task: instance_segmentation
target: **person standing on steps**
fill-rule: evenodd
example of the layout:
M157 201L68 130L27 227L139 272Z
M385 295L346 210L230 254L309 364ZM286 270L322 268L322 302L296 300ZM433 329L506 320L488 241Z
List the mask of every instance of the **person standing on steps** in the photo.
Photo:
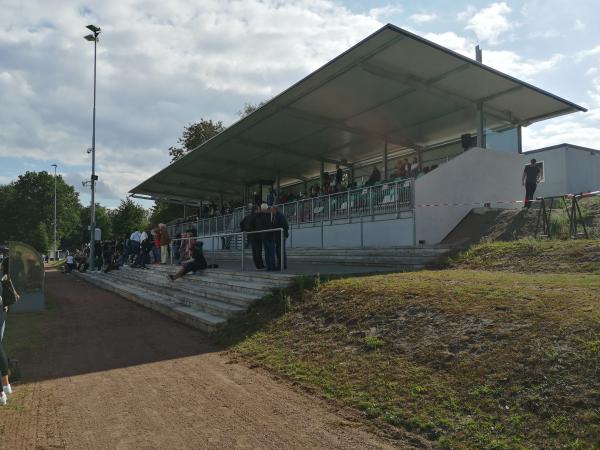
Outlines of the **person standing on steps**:
M266 232L262 233L259 233L263 245L265 256L265 262L267 267L267 271L276 271L275 248L275 232L267 232L275 227L274 222L274 217L270 210L269 206L264 202L261 206L261 210L258 216L257 225L257 230Z
M168 251L171 240L169 236L167 226L163 223L159 223L159 230L160 252L160 260L161 264L166 264L168 257Z
M260 235L256 233L247 235L248 242L251 247L253 261L256 268L257 269L261 270L265 268L262 255L262 241ZM259 210L257 205L252 206L250 214L244 217L240 224L240 229L245 232L258 231L257 225Z
M540 169L536 163L536 159L531 159L530 164L526 165L524 171L522 175L522 185L525 186L526 194L524 204L524 208L529 208L535 192L538 182L539 184L541 173Z

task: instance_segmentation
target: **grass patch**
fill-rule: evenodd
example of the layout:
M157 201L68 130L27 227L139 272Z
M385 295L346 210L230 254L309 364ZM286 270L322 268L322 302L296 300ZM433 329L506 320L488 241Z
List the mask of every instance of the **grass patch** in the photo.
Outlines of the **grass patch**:
M532 273L537 272L550 272L563 273L567 272L600 273L600 240L595 239L583 240L546 240L525 239L516 241L485 243L473 246L453 259L450 263L451 267L471 269L497 270Z
M453 269L320 281L320 287L300 287L275 302L279 311L234 345L238 353L298 382L324 396L341 401L362 411L368 419L408 430L443 448L589 448L600 440L599 402L600 382L600 277L583 273L537 274L533 277L526 274ZM514 252L505 248L498 251Z

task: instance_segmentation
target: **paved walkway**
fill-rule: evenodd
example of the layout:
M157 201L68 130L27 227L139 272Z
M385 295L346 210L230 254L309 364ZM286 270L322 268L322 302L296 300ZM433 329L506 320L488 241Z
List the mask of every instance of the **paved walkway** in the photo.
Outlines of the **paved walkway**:
M268 449L305 448L398 448L400 442L391 442L366 430L351 410L336 410L330 405L293 389L285 382L274 380L269 374L232 361L211 344L205 335L149 310L93 286L74 276L51 272L47 275L47 294L54 299L55 306L45 314L40 346L20 359L25 381L15 384L15 392L8 407L0 409L0 447L14 449L47 448L264 448Z

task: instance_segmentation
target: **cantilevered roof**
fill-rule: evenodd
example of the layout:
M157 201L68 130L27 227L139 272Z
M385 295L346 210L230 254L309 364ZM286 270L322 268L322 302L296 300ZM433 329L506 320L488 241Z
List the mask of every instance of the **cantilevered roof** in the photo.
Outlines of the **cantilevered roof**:
M328 165L342 160L350 162L361 160L382 152L385 139L392 146L403 148L428 145L475 132L477 108L480 104L486 115L486 127L491 129L513 125L526 126L534 122L586 109L571 102L491 68L393 25L388 24L283 92L254 112L133 189L130 193L150 195L155 198L208 199L220 194L226 197L239 197L246 183L272 179L279 175L282 182L309 178L319 172L322 158Z

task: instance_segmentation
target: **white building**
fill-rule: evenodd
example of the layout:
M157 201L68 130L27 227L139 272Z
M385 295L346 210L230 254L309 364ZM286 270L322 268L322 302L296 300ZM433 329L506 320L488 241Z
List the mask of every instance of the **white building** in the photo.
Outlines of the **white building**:
M542 170L542 178L535 192L535 197L544 197L568 194L575 194L593 191L600 189L600 150L564 143L523 153L526 164L534 157Z

